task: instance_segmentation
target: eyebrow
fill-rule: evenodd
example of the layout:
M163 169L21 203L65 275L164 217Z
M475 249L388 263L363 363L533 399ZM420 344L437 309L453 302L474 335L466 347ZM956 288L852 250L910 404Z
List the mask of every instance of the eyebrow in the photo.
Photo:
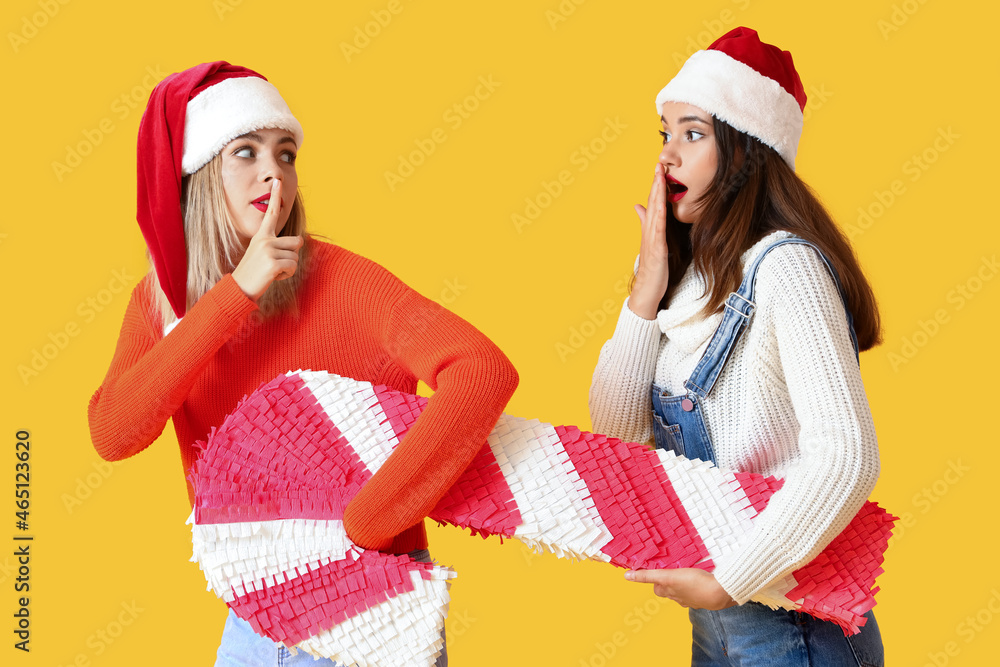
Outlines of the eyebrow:
M255 132L251 132L239 136L237 139L249 139L260 143L264 143L263 137L259 134ZM293 138L287 135L278 140L278 144L295 143Z
M680 118L677 124L682 124L686 122L696 122L708 125L708 121L705 120L700 117L692 115L688 115ZM661 122L666 124L666 120L661 115Z

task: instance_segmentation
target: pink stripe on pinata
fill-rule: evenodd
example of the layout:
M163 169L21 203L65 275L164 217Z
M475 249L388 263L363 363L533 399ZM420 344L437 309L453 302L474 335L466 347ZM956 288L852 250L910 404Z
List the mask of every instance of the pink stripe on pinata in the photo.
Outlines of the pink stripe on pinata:
M347 503L372 475L351 445L335 426L300 376L281 375L262 386L243 401L210 436L211 447L199 442L203 450L193 469L192 481L196 486L196 521L200 524L271 520L284 518L341 519Z
M803 599L799 609L818 618L834 622L855 634L867 620L862 615L875 606L874 594L880 589L874 586L875 578L883 572L881 567L895 517L868 500L843 531L812 561L792 574L799 584L786 594L790 600Z
M480 534L485 538L493 534L511 538L523 520L512 492L490 446L485 444L468 468L442 498L429 515L434 521L470 528L473 535Z
M764 477L760 475L744 472L733 472L732 474L739 483L756 513L760 513L767 505L771 496L783 486L783 481L772 476Z
M374 392L385 415L388 419L396 436L400 441L426 406L428 399L418 396L390 389L385 385L374 386Z
M430 514L430 518L441 523L470 527L472 534L481 534L484 538L494 534L510 538L522 521L515 499L490 447L487 442L481 449L463 474L441 499ZM390 424L398 440L402 439L427 404L427 399L390 389L383 384L374 388L379 405Z
M709 554L655 454L635 443L625 443L617 439L582 431L572 426L556 426L556 431L574 466L587 485L601 518L615 538L601 549L610 557L613 564L634 569L673 567L710 567L710 562L698 563Z
M408 556L387 554L374 551L364 551L359 555L349 553L347 559L327 563L288 579L238 597L228 604L242 618L248 621L257 633L288 646L292 646L391 598L414 589L409 573L429 571L434 565L411 560Z

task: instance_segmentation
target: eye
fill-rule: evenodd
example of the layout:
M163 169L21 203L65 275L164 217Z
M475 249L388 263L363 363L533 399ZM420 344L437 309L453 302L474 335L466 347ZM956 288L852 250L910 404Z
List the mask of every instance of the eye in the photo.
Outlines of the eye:
M661 130L659 133L662 136L664 145L666 143L670 140L670 135L666 132Z
M281 158L284 161L289 164L294 164L296 160L297 156L295 153L290 152L286 152L282 153Z
M687 132L690 141L695 141L705 136L705 134L693 129ZM698 136L692 136L696 134Z
M237 149L233 154L238 157L246 158L250 158L254 157L253 150L250 146L245 146Z

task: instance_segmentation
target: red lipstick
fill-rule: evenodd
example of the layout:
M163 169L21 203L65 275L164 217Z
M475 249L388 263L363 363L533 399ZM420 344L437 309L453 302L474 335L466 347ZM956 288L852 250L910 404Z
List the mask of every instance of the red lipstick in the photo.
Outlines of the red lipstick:
M270 193L263 195L252 202L251 203L254 207L263 212L266 212L271 195ZM284 205L283 197L280 202L280 206L283 207Z
M669 174L666 175L667 183L668 195L667 197L670 202L675 203L681 199L686 194L688 187Z

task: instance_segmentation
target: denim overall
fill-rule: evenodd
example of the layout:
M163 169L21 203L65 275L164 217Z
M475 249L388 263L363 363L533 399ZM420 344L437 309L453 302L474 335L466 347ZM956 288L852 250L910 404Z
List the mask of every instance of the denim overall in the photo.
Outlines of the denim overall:
M879 667L884 664L881 637L872 612L866 613L867 621L860 634L847 638L836 624L795 611L775 610L754 601L718 611L691 609L689 614L693 627L692 665L697 667L746 665L845 666ZM716 455L708 434L703 414L702 401L711 391L741 335L749 325L755 309L754 294L757 269L769 250L786 243L797 243L811 246L819 252L835 281L843 300L843 289L833 266L815 245L799 237L789 237L777 241L764 249L748 268L738 291L730 294L725 304L723 317L704 354L685 384L687 394L674 396L655 384L652 388L653 430L656 447L671 450L690 459L716 462ZM849 330L857 358L858 345L851 314L844 300Z

